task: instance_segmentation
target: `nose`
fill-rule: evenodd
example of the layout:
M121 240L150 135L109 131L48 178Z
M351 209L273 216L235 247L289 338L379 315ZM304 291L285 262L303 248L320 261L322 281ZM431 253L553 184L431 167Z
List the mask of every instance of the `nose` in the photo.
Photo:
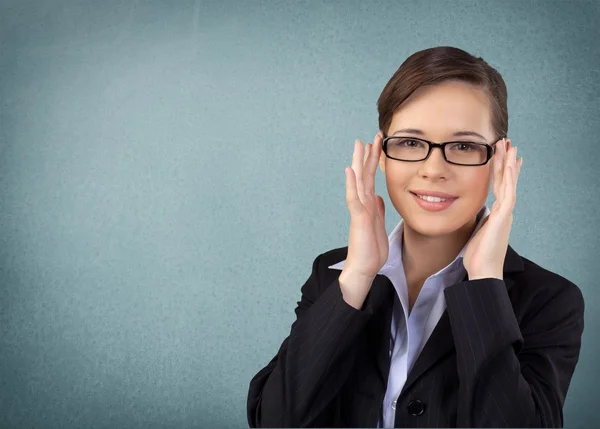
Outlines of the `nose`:
M433 178L438 177L442 175L446 172L448 164L445 159L443 153L442 148L438 147L434 147L430 153L427 159L421 161L420 165L419 172L422 176L427 177Z

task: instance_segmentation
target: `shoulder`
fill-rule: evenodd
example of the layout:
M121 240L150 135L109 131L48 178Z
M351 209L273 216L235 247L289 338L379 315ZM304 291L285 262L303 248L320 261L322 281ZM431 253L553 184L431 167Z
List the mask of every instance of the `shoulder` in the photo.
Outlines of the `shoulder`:
M565 277L520 255L523 263L523 271L513 274L512 278L516 284L511 289L513 304L518 304L526 314L533 316L545 308L554 308L565 314L567 313L578 318L583 318L584 306L584 298L581 290L576 284Z
M318 255L313 262L313 271L312 275L318 277L321 282L329 278L336 278L341 273L341 269L329 268L331 266L343 261L347 258L348 246L345 247L333 248Z
M536 291L542 291L547 295L555 295L569 291L573 294L581 294L580 288L574 283L565 277L522 256L521 257L524 268L522 272L514 274L516 283L520 283L527 287L531 288Z
M312 265L312 271L309 279L302 288L304 293L316 294L318 296L328 287L332 285L339 276L341 269L329 268L331 266L345 260L347 257L348 246L345 247L333 248L317 255L314 259Z
M326 251L322 253L318 256L321 265L326 268L331 265L333 265L346 259L347 258L348 246L343 246L345 247L334 248Z

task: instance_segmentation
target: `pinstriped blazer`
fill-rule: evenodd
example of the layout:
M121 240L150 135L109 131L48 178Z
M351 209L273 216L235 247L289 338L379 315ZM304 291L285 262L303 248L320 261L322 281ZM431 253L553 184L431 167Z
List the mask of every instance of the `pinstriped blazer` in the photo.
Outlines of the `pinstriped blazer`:
M584 323L584 303L581 291L575 284L519 255L508 245L504 266L503 280L489 278L469 281L468 277L444 290L447 307L411 370L396 405L395 427L562 427L564 401L579 355ZM389 347L390 326L395 289L388 278L382 275L376 276L362 308L355 309L343 300L338 279L340 271L326 268L347 258L347 246L322 253L314 260L310 276L301 288L301 298L295 310L296 317L288 337L284 339L276 355L250 381L247 403L247 419L250 427L376 427L380 417L390 368Z

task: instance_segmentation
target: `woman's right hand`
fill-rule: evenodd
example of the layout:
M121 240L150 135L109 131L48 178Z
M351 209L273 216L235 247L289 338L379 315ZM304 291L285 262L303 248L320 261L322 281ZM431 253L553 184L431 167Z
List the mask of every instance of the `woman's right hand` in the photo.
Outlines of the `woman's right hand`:
M375 194L375 177L382 148L382 134L380 130L375 137L372 145L367 143L365 150L360 140L355 141L352 166L345 169L346 179L346 199L351 218L350 227L347 258L343 270L348 277L372 280L387 260L389 251L389 244L385 226L385 208L383 198Z

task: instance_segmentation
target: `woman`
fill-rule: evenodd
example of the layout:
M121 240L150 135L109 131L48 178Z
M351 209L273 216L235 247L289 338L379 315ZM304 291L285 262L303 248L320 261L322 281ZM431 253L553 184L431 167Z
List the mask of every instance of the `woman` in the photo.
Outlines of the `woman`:
M378 101L379 129L372 145L356 141L351 168L346 168L346 199L351 217L348 246L328 251L315 258L310 276L301 289L302 296L295 311L297 318L275 357L250 382L247 408L250 427L563 427L563 404L579 356L585 302L577 285L521 256L508 245L521 161L507 136L506 86L500 74L483 60L453 47L436 47L410 55L386 85ZM378 165L384 174L391 201L403 220L386 236L383 199L374 192L374 178ZM491 210L484 204L491 188L496 198Z

